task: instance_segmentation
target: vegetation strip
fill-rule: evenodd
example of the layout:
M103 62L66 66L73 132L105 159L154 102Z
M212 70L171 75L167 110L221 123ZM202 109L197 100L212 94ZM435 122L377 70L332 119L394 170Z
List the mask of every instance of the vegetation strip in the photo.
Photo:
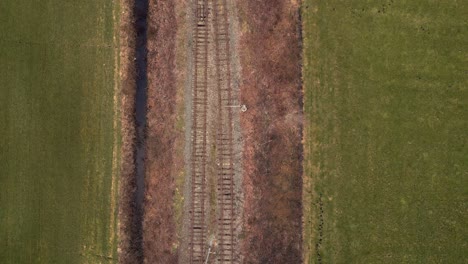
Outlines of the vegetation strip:
M242 134L244 139L243 160L244 218L243 222L245 233L241 242L245 261L251 263L300 263L302 259L302 151L302 125L303 121L302 106L301 59L299 1L285 1L279 0L263 1L236 0L239 11L242 31L239 38L239 51L242 70L240 85L241 100L249 109L241 115Z
M183 168L184 161L180 145L183 138L177 125L178 115L178 108L181 103L177 101L178 92L175 57L176 51L176 37L179 31L179 23L176 17L176 1L169 1L149 0L147 40L148 58L147 74L148 78L147 124L145 179L145 193L143 227L143 240L144 262L149 263L177 263L178 246L176 232L176 209L174 208L176 191L175 179Z

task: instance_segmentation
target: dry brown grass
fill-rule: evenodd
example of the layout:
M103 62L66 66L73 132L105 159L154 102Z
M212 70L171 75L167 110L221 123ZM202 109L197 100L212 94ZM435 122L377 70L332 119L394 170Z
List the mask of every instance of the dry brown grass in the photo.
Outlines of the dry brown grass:
M175 126L176 122L176 97L177 93L175 67L175 51L177 28L175 6L174 1L161 1L149 0L148 32L148 83L147 142L146 177L145 184L146 192L145 196L143 232L144 258L145 263L161 263L168 264L177 262L177 251L172 249L176 241L176 228L173 209L175 188L174 177L174 172L177 166L183 166L183 157L176 157L175 146L176 137L184 137L177 133Z
M136 74L134 62L135 52L135 40L133 8L134 4L134 0L120 0L121 9L120 18L120 74L121 100L121 125L122 129L121 170L119 206L119 263L136 263L139 253L132 243L132 239L135 229L133 222L134 209L133 200L135 189L135 179L134 175L135 171L134 156L135 134L134 101L136 89Z
M241 96L242 100L250 109L240 117L245 141L244 156L244 166L245 214L244 218L245 236L243 243L243 251L245 255L245 263L301 263L301 224L302 206L301 202L302 178L302 121L301 56L298 7L291 2L275 0L271 1L238 1L243 31L240 40L240 50L242 71Z

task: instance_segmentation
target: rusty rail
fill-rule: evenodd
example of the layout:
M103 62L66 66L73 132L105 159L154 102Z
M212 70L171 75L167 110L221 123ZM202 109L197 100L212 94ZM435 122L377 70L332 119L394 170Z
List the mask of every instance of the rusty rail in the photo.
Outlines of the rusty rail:
M234 188L233 139L233 108L227 107L233 103L231 81L231 67L230 62L231 58L230 49L229 31L228 12L226 0L214 0L213 6L214 20L214 32L216 75L216 88L218 96L218 116L217 137L216 141L217 147L217 156L216 158L218 163L217 178L218 185L217 190L217 199L219 212L217 224L217 238L218 242L217 259L217 263L233 263L235 260L234 255L235 249L234 230L235 208L234 202L235 192Z
M191 167L191 192L190 225L190 263L203 263L208 260L217 263L236 263L235 254L236 241L234 237L235 205L233 116L233 107L228 107L234 103L231 81L231 58L227 0L196 0L196 21L194 31L194 53L193 100L192 104L193 110ZM217 105L216 110L217 120L215 120L216 130L215 140L216 154L215 160L217 164L216 177L217 186L216 195L217 207L215 240L216 244L212 258L208 252L207 238L208 230L205 213L207 168L207 160L209 153L207 146L207 134L208 88L215 89L214 93L217 97ZM214 67L215 79L210 79L208 71L209 57L214 57ZM209 50L209 42L212 38L213 42L212 50ZM211 28L215 31L210 32Z
M207 148L207 133L208 81L208 48L209 30L207 17L208 11L208 0L197 0L196 21L194 33L195 38L194 57L195 55L194 71L193 96L193 114L192 133L191 187L190 232L190 263L202 263L205 257L206 237L205 206L206 170Z

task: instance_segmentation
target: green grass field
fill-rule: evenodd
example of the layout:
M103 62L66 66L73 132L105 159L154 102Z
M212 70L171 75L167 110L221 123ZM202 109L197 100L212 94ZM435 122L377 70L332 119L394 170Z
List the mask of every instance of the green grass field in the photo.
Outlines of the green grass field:
M431 1L305 0L303 6L304 32L306 139L305 215L306 219L305 237L306 263L467 263L468 241L468 89L467 47L468 43L467 1Z
M0 264L37 263L104 263L115 262L117 255L117 206L119 143L119 125L114 96L116 89L118 45L114 36L118 11L118 2L110 0L82 0L78 1L38 0L23 1L1 0L0 5L0 219Z

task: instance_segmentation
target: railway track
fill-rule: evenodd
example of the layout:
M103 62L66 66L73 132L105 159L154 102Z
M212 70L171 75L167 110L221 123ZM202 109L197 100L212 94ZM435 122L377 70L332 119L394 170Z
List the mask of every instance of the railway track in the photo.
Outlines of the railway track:
M229 106L234 105L232 96L230 60L231 60L229 34L228 13L226 0L214 1L213 7L214 19L214 27L216 75L216 87L218 98L218 116L217 137L216 141L217 147L217 179L218 185L217 192L218 212L217 231L218 251L216 255L218 263L233 263L235 250L234 231L234 223L235 215L234 198L235 192L234 188L233 135L233 108Z
M205 213L206 185L207 157L207 121L208 99L208 46L209 36L208 11L208 0L197 0L196 20L194 32L195 43L194 54L195 59L194 67L193 102L192 106L193 112L192 129L191 178L191 197L190 220L190 263L203 263L205 257L207 236Z
M191 166L190 243L189 247L190 263L235 263L236 240L234 235L235 211L234 155L233 120L233 106L236 101L233 97L231 82L231 57L227 0L196 0L196 23L194 23L194 52L192 119ZM215 177L216 187L216 207L214 211L216 215L216 224L209 225L210 221L207 217L208 204L207 199L207 181L208 177ZM208 175L208 160L214 160L216 164L216 175ZM209 141L208 124L214 124L216 128L214 139ZM210 111L209 94L215 95L216 105L215 109ZM211 144L214 144L215 152L214 157L210 157ZM207 239L208 235L211 239Z

